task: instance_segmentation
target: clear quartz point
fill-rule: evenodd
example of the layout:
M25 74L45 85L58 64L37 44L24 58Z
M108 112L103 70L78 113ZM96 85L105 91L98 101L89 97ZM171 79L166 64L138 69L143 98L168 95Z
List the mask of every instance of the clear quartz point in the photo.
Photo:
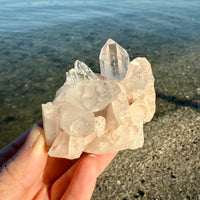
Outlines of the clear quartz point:
M99 58L100 62L101 75L105 76L106 77L110 80L123 80L126 75L128 67L129 61L129 56L126 50L121 47L121 46L111 39L108 39L107 41L101 50Z

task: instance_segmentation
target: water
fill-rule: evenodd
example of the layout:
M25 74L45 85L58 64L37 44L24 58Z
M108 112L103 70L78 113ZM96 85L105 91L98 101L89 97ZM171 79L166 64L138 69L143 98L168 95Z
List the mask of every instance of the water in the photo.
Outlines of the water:
M121 1L117 0L113 2L105 0L100 1L92 0L67 1L63 0L55 1L23 0L0 0L0 114L0 123L1 127L0 144L0 148L8 143L34 123L41 118L41 104L53 99L55 92L62 84L65 78L65 71L72 67L75 60L79 59L87 63L94 71L99 72L98 57L100 49L108 38L114 39L126 49L132 59L138 56L145 56L150 60L156 80L155 85L158 96L156 118L171 109L175 109L179 106L187 106L198 111L199 101L198 88L200 88L200 57L200 5L199 0L171 0L167 1L155 0L145 0L137 1L127 0ZM170 102L167 106L165 102Z
M1 0L0 14L0 28L1 34L12 32L26 32L33 29L44 28L60 24L72 22L74 23L79 21L95 19L98 21L99 18L105 18L109 21L116 20L123 26L135 26L134 29L145 31L151 31L153 25L160 29L174 29L179 28L184 25L185 29L189 25L198 26L200 22L199 15L200 3L196 0L191 1L181 0L162 1L158 0L155 1L145 0L139 2L129 0L110 2L104 0L99 2L95 0L73 1L63 1L65 0L57 1L42 1L38 0L32 1L21 1L15 0L9 1ZM187 32L192 31L184 29L179 31ZM180 22L182 23L175 23Z

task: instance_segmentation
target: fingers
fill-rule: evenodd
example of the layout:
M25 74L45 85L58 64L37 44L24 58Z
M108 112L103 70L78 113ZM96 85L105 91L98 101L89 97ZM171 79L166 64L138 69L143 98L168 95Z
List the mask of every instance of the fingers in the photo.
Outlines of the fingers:
M51 200L60 200L63 194L64 194L68 187L71 181L77 166L79 164L80 160L78 160L75 164L60 177L52 186L50 190L50 196ZM67 161L69 161L68 159Z
M103 171L108 165L117 153L111 153L99 155L91 154L84 153L80 159L66 172L55 182L51 188L50 195L52 200L56 200L61 199L62 195L65 193L64 197L62 198L71 199L78 199L79 197L75 196L74 197L73 191L80 190L81 187L82 192L75 192L76 195L80 195L81 200L85 195L86 197L87 198L84 198L89 200L92 194L94 187L96 180L96 179ZM86 188L82 186L82 181L83 177L79 177L83 175L86 179L88 183ZM80 180L80 183L71 181L74 180ZM89 162L89 166L85 167L84 166ZM94 171L95 168L95 177L93 172ZM89 181L89 178L93 179L91 180L93 181ZM94 185L90 185L90 183ZM68 187L70 188L72 189L68 189ZM67 197L70 196L71 194L71 197ZM76 188L73 187L76 186ZM87 193L87 195L84 194ZM93 170L90 169L92 168Z
M46 184L52 183L61 177L63 173L65 173L77 160L78 159L70 160L69 160L62 158L48 157L46 166L45 168L45 172L43 177Z
M26 141L21 149L17 153L14 157L13 157L2 167L0 177L0 189L1 197L7 196L5 195L11 196L10 191L12 191L12 194L16 197L12 199L21 199L24 194L41 176L43 170L45 166L47 157L47 152L43 135L43 130L36 125L31 131Z
M0 167L6 162L14 155L15 155L18 150L22 147L28 136L31 130L31 128L28 129L28 130L18 137L12 142L8 145L4 147L4 148L0 150ZM41 127L43 127L43 125L41 124L43 124L42 120L39 120L36 124Z
M78 164L75 170L74 174L67 190L62 197L61 200L88 200L91 198L96 182L97 174L98 162L98 158L95 156L90 154L88 155L83 157Z

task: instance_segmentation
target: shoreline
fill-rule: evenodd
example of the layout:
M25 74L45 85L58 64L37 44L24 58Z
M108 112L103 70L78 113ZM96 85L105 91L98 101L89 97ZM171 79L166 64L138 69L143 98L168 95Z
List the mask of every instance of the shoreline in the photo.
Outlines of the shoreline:
M161 44L156 40L145 43L148 39L140 46L137 37L132 41L133 34L130 32L129 39L125 40L124 36L117 42L128 50L131 60L134 57L145 56L151 63L155 80L155 87L157 95L157 99L156 104L157 108L153 120L144 126L144 132L145 142L142 148L135 150L129 150L121 151L111 164L98 179L97 184L92 199L96 200L109 199L119 200L146 199L188 199L200 200L200 194L199 186L200 180L200 169L198 163L200 163L200 116L200 96L197 90L200 86L200 44L200 40L195 42L187 41L183 44L177 46L172 44L163 43ZM40 39L40 33L33 41L28 39L17 41L10 46L11 50L7 49L1 50L0 59L0 64L4 69L0 72L1 96L0 123L1 125L0 148L6 145L31 126L41 118L41 104L50 101L54 98L56 90L62 85L65 80L65 71L72 67L73 62L77 58L84 61L89 67L93 66L93 70L98 72L98 55L101 47L108 35L100 37L100 32L95 36L91 33L84 35L80 33L75 33L75 39L71 41L64 41L68 39L62 39L58 44L61 48L46 46L48 41L43 38ZM60 37L60 32L55 37L51 38L51 45L55 44L56 39ZM80 38L87 36L88 39L79 44ZM39 46L44 39L44 45ZM142 34L140 41L145 37ZM113 40L117 37L114 33ZM73 49L68 48L73 44ZM65 45L69 47L63 50Z

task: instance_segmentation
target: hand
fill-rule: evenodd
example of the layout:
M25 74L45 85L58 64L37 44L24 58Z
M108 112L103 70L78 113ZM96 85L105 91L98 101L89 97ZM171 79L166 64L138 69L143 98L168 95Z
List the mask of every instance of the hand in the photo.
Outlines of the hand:
M49 157L47 151L44 138L44 132L42 128L36 125L32 129L27 131L10 144L2 149L0 152L0 194L1 199L12 200L20 200L27 199L25 200L38 199L43 200L47 199L58 200L56 199L67 200L88 200L91 198L96 182L97 178L111 161L117 153L111 153L100 155L83 153L80 159L70 160L59 158ZM42 125L42 121L37 124Z

